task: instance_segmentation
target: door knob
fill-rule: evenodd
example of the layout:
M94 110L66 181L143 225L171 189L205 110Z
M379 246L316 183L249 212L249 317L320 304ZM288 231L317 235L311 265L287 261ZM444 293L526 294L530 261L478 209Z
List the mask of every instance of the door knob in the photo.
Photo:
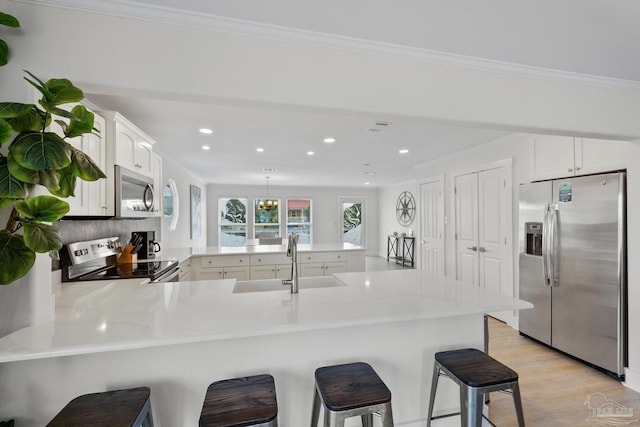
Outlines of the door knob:
M424 244L428 243L428 242L424 240L420 240L420 244Z
M478 250L477 246L473 246L472 247L468 247L466 248L473 251L477 251Z
M486 252L486 248L482 247L481 246L478 250L481 252Z

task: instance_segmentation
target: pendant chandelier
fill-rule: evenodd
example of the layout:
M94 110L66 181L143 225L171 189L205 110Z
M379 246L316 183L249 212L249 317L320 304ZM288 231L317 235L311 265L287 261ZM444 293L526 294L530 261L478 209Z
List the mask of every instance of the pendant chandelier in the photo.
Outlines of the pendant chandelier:
M269 182L270 176L265 176L265 177L267 181L266 185L267 189L267 199L265 200L261 200L259 201L259 205L260 209L266 210L268 211L272 209L273 208L277 208L278 206L278 200L273 200L269 198Z

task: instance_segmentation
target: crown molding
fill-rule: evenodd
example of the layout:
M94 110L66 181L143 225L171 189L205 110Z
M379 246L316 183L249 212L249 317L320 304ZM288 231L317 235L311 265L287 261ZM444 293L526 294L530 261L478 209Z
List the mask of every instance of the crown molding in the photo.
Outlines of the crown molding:
M639 91L640 81L619 79L511 63L488 59L368 40L310 31L257 22L153 5L143 4L127 0L10 0L19 3L27 3L144 20L205 28L220 31L244 34L265 38L358 52L413 59L429 63L473 70L555 81L566 82L607 88Z

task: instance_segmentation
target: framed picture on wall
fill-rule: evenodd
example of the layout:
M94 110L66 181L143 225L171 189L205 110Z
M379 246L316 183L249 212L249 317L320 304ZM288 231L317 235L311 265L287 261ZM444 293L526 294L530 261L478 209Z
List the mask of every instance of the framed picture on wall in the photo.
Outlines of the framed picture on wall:
M190 212L191 216L191 238L193 239L201 235L201 190L198 186L190 185L190 196L191 208Z

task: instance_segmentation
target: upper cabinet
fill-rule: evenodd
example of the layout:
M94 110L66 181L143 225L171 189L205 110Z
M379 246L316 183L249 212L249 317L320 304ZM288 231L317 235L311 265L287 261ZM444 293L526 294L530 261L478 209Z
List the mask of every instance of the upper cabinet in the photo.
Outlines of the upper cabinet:
M533 137L531 148L531 180L538 180L576 176L622 169L626 169L627 147L627 142L610 140L547 135Z
M153 144L156 143L152 139L119 113L111 111L103 111L99 113L105 117L107 129L106 134L109 146L114 147L114 163L121 166L149 177L154 177L154 167Z
M67 216L105 216L112 215L114 211L114 202L113 193L106 184L104 178L90 182L77 178L76 185L73 196L66 198L65 201L69 204L70 210ZM107 158L107 148L106 141L104 137L105 131L105 120L98 115L95 115L94 124L95 131L75 138L65 139L69 144L88 155L106 174L109 174ZM50 124L50 129L63 137L63 131L55 121Z

